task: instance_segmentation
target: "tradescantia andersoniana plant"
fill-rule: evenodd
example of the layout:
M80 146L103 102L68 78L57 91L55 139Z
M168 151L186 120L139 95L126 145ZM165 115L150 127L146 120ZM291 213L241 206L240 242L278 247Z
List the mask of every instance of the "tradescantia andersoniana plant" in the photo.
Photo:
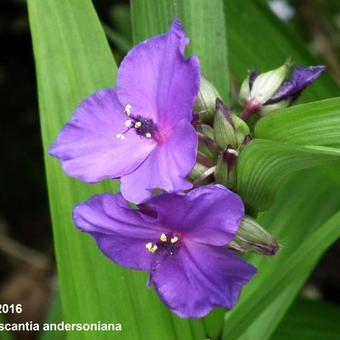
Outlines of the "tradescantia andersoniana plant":
M185 48L189 41L179 20L175 18L169 32L144 41L131 50L120 65L116 88L103 89L93 94L82 102L49 151L50 155L60 160L66 173L87 183L94 183L107 179L121 179L121 189L119 194L102 193L75 207L72 217L76 226L93 237L101 250L110 260L124 267L149 272L149 286L154 287L161 299L174 313L183 318L200 318L206 316L213 308L222 307L230 309L236 305L242 288L256 273L255 267L241 258L240 254L248 252L274 256L279 249L278 242L254 220L256 208L244 203L242 195L238 190L239 159L246 147L254 142L254 121L274 110L292 104L306 87L315 81L324 71L324 66L298 67L291 72L291 66L286 64L275 70L264 73L253 71L243 83L240 90L241 114L234 113L223 102L214 86L201 74L199 57L185 58Z

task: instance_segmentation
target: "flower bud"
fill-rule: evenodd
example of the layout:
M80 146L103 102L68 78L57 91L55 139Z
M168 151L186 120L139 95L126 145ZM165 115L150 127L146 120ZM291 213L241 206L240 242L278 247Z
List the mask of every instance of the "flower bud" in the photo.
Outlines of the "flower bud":
M246 122L241 119L241 118L234 114L232 114L232 120L234 125L236 141L237 142L236 146L238 147L243 144L244 141L247 136L249 136L250 132L249 127Z
M276 254L280 247L278 243L271 234L270 234L263 228L252 218L248 216L245 216L242 221L239 229L235 238L230 245L233 249L243 252L253 252L264 255L268 256L272 256Z
M217 160L215 174L215 182L221 184L233 190L236 186L236 168L238 156L238 152L234 149L229 147L221 154L220 154Z
M280 67L274 70L269 71L261 74L257 76L252 85L250 92L250 100L255 100L263 104L269 100L276 92L278 90L285 79L289 70L289 64L285 64Z
M246 136L250 133L248 125L240 118L231 112L218 97L216 100L216 114L214 120L214 138L218 146L224 150L229 146L231 146L236 149L242 144Z
M242 115L243 119L249 119L251 115L258 112L262 115L264 115L268 112L286 107L293 103L308 86L318 79L325 70L325 66L298 67L294 69L292 74L285 82L291 67L288 61L286 64L274 70L260 74L256 71L253 71L245 80L241 85L240 94L240 102L245 105L245 109Z
M214 138L218 146L223 149L227 148L228 145L236 146L237 142L236 143L236 138L234 124L231 115L231 113L221 100L217 98L216 101L216 113L213 124L214 130Z
M196 100L195 107L196 112L198 113L201 121L205 123L212 122L214 118L216 110L216 98L220 97L220 96L216 88L206 79L202 76L200 80L200 88L198 96Z
M209 168L199 163L196 163L190 175L189 176L190 180L193 181L197 180L203 173Z
M221 184L227 187L229 187L228 184L229 180L228 179L228 167L225 161L224 160L222 155L219 155L218 159L217 160L215 174L214 173L216 183Z
M304 90L314 82L322 75L325 70L325 66L312 66L310 67L299 67L295 68L290 78L282 84L278 90L263 106L261 111L261 115L265 115L268 112L286 107L292 104L301 94Z
M212 127L208 125L204 124L200 124L200 129L201 133L199 133L199 144L198 149L199 153L203 155L205 157L211 160L216 160L218 153L218 148L214 140L214 131Z
M280 87L284 81L286 77L289 70L289 64L285 64L280 67L276 69L260 74L256 71L253 71L246 79L243 83L241 87L240 94L240 102L246 105L245 110L243 113L243 118L248 119L252 114L260 111L262 107L277 91Z

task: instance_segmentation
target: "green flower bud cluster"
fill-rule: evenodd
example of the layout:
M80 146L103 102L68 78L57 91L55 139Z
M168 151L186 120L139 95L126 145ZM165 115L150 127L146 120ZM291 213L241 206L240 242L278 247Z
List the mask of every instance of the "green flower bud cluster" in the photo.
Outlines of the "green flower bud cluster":
M198 112L198 117L199 123L197 127L200 141L199 145L198 160L201 165L196 167L191 175L191 179L199 181L203 179L206 184L206 176L211 176L212 170L210 170L213 166L214 181L224 185L232 189L236 187L236 166L239 153L243 146L247 137L250 133L248 125L240 118L229 110L224 104L220 98L218 92L210 82L202 77L200 92L196 102L196 109Z
M242 221L239 229L235 239L230 244L231 248L241 252L254 252L259 254L268 256L272 256L276 254L280 247L277 241L273 237L270 233L269 233L263 228L252 218L248 216L245 216Z

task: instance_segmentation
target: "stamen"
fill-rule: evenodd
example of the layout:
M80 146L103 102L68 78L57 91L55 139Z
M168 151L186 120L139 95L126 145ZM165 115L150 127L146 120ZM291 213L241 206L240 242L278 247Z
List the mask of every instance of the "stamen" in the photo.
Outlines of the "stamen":
M176 243L177 241L178 243L179 238L177 236L173 236L175 237L172 237L170 241L171 241L172 244Z
M151 118L146 118L140 115L134 115L132 112L132 108L130 104L127 104L125 107L124 112L129 118L125 120L124 124L125 122L126 129L117 135L118 140L119 139L125 139L124 135L130 131L131 129L135 129L136 134L142 137L148 138L152 138L155 137L157 126L153 121Z
M124 140L125 138L126 137L122 134L117 134L116 137L117 139Z
M133 123L131 119L129 119L125 121L125 125L126 127L130 127Z
M129 116L132 112L132 108L130 104L128 104L125 106L124 113Z
M157 245L154 245L150 242L145 245L145 246L147 250L151 253L155 253L156 252L158 248Z
M163 232L160 237L160 240L163 242L167 242L167 237Z

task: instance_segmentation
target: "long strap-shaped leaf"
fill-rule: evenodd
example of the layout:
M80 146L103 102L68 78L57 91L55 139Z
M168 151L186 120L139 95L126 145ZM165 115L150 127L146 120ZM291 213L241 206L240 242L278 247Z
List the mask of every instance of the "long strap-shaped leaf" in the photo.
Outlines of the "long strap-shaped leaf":
M38 82L40 112L50 204L52 215L55 244L64 315L66 322L83 322L122 323L124 339L170 339L183 338L187 339L204 337L198 321L192 329L190 323L174 317L163 305L153 291L146 288L146 275L127 271L113 264L102 255L93 241L86 235L81 234L73 225L71 215L74 206L95 193L117 191L119 185L110 183L94 186L89 186L67 177L63 172L59 163L47 155L47 150L64 124L69 120L74 110L81 100L98 89L114 86L116 71L116 66L94 9L90 1L86 0L69 1L65 0L28 0L29 12ZM121 338L122 333L100 332L94 334L90 332L68 334L68 338L81 339L104 339Z
M223 0L187 0L183 1L171 0L132 0L132 18L134 38L135 43L145 39L151 36L168 30L170 24L175 16L179 17L184 25L191 42L188 49L188 54L194 54L199 56L203 74L215 85L224 99L228 102L229 96L229 79L227 56L227 45L224 14Z
M280 272L289 261L287 261L306 240L307 236L312 233L330 217L340 209L340 198L339 183L330 175L332 172L337 173L337 166L325 171L318 169L312 169L300 173L291 178L277 197L272 208L260 216L259 220L261 224L267 227L282 243L282 249L275 257L271 258L256 256L251 256L253 262L258 269L258 277L247 286L241 298L244 303L238 306L230 314L242 314L246 312L248 307L247 302L251 300L258 295L262 296L266 303L260 311L256 311L245 326L240 331L240 339L251 339L255 335L262 339L268 339L277 326L295 297L300 290L315 264L305 266L302 272L295 275L293 279L281 281L281 291L274 297L266 297L268 286L273 278ZM226 327L235 328L234 322L227 317ZM334 240L338 237L337 231L333 234Z
M329 99L302 105L297 105L281 111L273 113L261 119L256 126L255 134L257 138L269 139L286 142L294 144L307 145L317 145L340 147L340 98Z
M239 311L228 315L226 320L224 332L224 338L229 340L238 339L242 339L244 334L251 323L255 321L258 316L281 294L285 288L291 284L295 284L295 289L300 287L306 279L323 253L340 235L340 212L338 212L324 224L320 226L317 230L306 235L305 239L296 250L285 256L279 267L275 270L271 270L266 282L262 282L265 286L258 285L256 291L252 291L251 298L245 296L240 302L238 307Z
M340 316L340 306L318 301L301 300L301 299L296 301L290 309L271 339L276 340L296 339L303 340L336 340L339 338L340 330L340 326L339 322Z
M340 149L315 146L300 146L265 140L256 139L249 144L242 152L238 164L238 191L246 203L261 210L265 210L271 205L278 190L283 181L291 174L302 169L309 168L328 163L333 161L340 160Z

